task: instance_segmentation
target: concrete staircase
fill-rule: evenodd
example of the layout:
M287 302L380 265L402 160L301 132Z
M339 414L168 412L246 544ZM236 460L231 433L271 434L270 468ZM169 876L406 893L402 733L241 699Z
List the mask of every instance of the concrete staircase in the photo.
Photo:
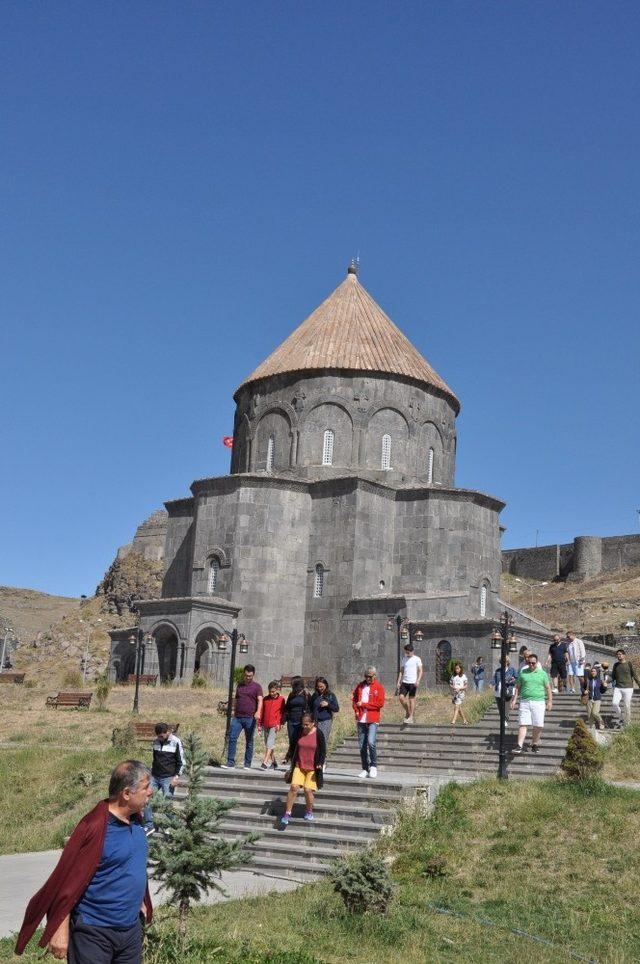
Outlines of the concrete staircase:
M495 702L479 722L469 726L381 724L378 735L378 771L389 778L395 773L413 772L417 775L457 778L495 774L498 766L499 716ZM512 776L533 777L549 776L557 772L566 750L566 746L577 717L586 719L586 708L581 705L577 695L554 694L553 710L547 712L540 750L536 755L531 752L528 740L521 756L512 753L517 737L517 711L511 714L511 721L506 732L509 772ZM354 772L360 765L357 737L350 737L332 754L331 761L334 766ZM611 695L607 694L600 710L604 716L611 715ZM633 704L633 718L640 720L640 694L636 694Z
M221 799L233 799L235 804L222 823L222 836L227 839L234 839L256 830L262 837L250 847L253 857L249 869L264 874L301 880L317 877L327 872L329 862L340 855L359 848L373 840L384 826L390 822L404 795L416 792L412 787L388 780L362 781L348 775L328 771L324 788L316 797L313 824L303 820L304 802L301 792L294 808L291 823L285 827L280 822L288 789L282 771L208 769L203 794ZM176 792L177 801L185 794L179 787Z
M232 840L254 831L262 835L251 847L253 858L249 868L259 874L305 881L327 873L331 859L367 845L393 818L404 798L423 794L428 804L433 804L440 786L451 780L461 781L497 774L499 719L495 703L478 723L468 726L382 724L378 733L379 777L375 780L356 778L361 766L356 737L350 737L330 756L323 790L316 795L313 824L303 820L304 804L301 793L290 824L285 828L280 821L288 788L282 771L208 768L203 794L235 802L222 824L222 837ZM544 777L557 773L576 719L586 714L577 696L555 694L553 709L547 716L540 752L534 755L529 748L520 756L508 755L509 774L513 777ZM507 731L507 747L510 751L516 743L517 714L512 714L512 722ZM640 721L640 693L633 698L633 719ZM611 694L607 694L602 707L603 716L611 715ZM175 793L177 801L185 796L180 786Z

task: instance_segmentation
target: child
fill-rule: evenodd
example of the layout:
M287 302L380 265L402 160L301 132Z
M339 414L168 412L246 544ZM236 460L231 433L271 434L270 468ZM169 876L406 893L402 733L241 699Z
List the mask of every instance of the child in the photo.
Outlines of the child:
M451 677L449 683L452 694L452 701L454 708L453 718L451 722L455 726L459 715L465 725L470 725L465 716L462 704L466 696L468 681L466 676L460 663L456 663L454 667L454 673Z
M275 744L277 734L284 721L284 710L285 702L279 691L280 685L278 681L273 680L268 685L268 694L263 701L260 725L263 731L266 750L261 769L266 770L270 766L275 770L279 769L275 757Z
M484 689L485 679L485 668L482 656L478 656L472 670L475 691L479 693Z

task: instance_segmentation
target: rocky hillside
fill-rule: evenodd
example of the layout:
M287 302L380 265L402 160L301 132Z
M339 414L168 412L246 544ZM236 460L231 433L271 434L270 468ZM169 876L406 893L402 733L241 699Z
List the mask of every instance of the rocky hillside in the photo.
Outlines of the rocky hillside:
M640 629L640 567L628 567L611 572L604 573L583 582L544 582L507 575L502 575L501 594L503 599L521 610L534 616L550 627L560 630L572 629L579 634L625 634L624 624L629 621L636 622L636 631Z
M135 602L142 598L158 598L161 590L163 563L148 559L134 551L114 561L97 588L95 596L84 600L69 600L70 604L61 615L46 627L34 632L18 634L20 645L11 658L16 668L25 669L32 675L42 678L53 675L59 681L65 674L81 672L81 661L87 654L87 679L92 680L103 671L107 663L109 648L108 630L135 625ZM43 606L42 599L46 594L23 590L32 594L34 607Z

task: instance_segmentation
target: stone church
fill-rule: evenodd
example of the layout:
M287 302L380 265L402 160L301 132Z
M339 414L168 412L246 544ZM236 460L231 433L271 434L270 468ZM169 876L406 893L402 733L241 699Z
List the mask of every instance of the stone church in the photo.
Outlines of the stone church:
M491 664L490 633L501 604L498 598L501 567L499 514L505 503L483 492L455 487L457 396L364 289L353 264L341 284L237 389L230 475L193 481L188 497L169 501L162 599L140 603L141 629L150 635L145 650L145 671L188 683L197 669L222 684L228 676L229 645L225 642L233 617L248 642L247 660L255 664L260 681L296 673L326 675L332 683L352 683L367 663L375 663L385 684L394 681L397 655L396 616L404 618L402 642L410 636L425 665L428 686L443 681L449 657L462 656L467 666L481 652ZM131 668L131 647L120 632L112 635L112 670L116 676ZM546 628L516 614L535 636Z

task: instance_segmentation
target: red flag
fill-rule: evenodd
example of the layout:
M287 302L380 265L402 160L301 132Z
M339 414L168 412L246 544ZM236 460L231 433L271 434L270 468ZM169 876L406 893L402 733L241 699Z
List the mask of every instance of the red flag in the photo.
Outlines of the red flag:
M228 448L232 448L233 446L233 436L223 436L223 445L227 447Z

